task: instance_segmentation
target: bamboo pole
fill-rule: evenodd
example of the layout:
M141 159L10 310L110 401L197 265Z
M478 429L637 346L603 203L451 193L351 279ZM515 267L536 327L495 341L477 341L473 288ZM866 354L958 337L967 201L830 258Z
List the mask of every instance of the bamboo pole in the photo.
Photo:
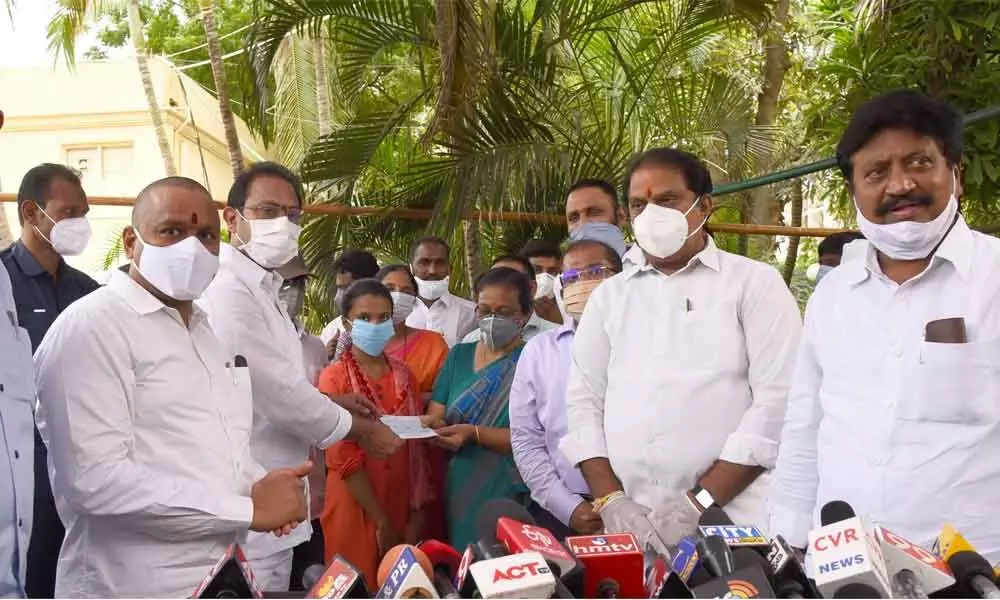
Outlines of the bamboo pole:
M433 210L425 209L368 207L350 206L339 204L315 204L302 207L306 213L338 217L387 217L410 220L431 220ZM754 225L723 223L710 223L713 232L749 235L768 235L798 237L823 237L845 230L836 228L812 228L771 225ZM566 222L563 215L543 213L492 211L471 211L470 216L474 219L494 221L561 224ZM135 199L126 197L88 196L88 201L91 206L114 206L131 207ZM0 202L16 202L16 195L8 193L0 193ZM221 210L225 203L216 202L217 207Z

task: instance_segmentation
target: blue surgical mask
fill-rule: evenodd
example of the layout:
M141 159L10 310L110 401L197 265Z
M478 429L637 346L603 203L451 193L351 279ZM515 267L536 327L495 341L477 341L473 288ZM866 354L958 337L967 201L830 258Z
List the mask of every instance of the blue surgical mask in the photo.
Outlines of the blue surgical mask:
M597 241L604 243L613 249L622 257L626 251L624 236L622 230L615 225L601 222L588 222L578 226L570 232L569 237L571 241L577 241L585 239Z
M387 343L394 336L394 327L392 319L376 324L356 318L352 323L352 328L350 333L352 343L369 356L377 356L382 354Z
M835 267L828 265L820 265L816 277L816 284L827 274Z

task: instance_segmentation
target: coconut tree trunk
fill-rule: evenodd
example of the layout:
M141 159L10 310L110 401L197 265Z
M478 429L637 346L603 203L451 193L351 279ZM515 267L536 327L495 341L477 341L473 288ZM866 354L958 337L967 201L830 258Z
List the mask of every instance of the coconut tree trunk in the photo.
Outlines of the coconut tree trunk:
M791 221L790 225L794 227L800 227L802 224L803 200L803 180L799 178L790 182L789 194L790 194ZM800 238L795 236L789 238L789 245L783 270L783 276L786 283L790 285L794 272L797 261Z
M213 77L229 156L230 164L235 179L244 170L244 162L233 113L231 108L228 88L212 0L199 0L202 18Z
M477 220L470 218L463 221L463 231L465 251L466 267L466 273L469 283L469 289L473 291L475 280L480 271L480 259L479 255L480 247L479 224Z
M779 98L785 75L789 65L786 42L784 37L788 20L789 0L778 0L774 7L774 11L764 41L764 77L763 86L758 97L758 105L755 125L759 127L770 127L775 125L779 114ZM757 224L780 224L781 216L781 207L777 197L775 186L763 186L750 191L751 203L751 222ZM755 236L753 243L755 256L768 256L774 250L774 238L769 236ZM773 155L761 156L756 162L756 173L761 174L770 169L774 165Z
M176 170L170 145L166 132L162 114L157 100L148 63L148 59L140 13L139 0L130 0L128 7L128 23L131 37L136 54L136 58L142 84L149 108L152 122L163 161L166 176L176 176Z
M329 135L333 130L332 108L326 58L326 45L321 36L317 36L313 41L317 110L320 137Z

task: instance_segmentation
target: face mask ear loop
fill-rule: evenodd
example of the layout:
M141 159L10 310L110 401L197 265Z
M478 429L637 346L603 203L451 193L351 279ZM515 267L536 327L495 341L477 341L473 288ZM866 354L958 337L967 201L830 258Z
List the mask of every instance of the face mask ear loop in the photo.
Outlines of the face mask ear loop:
M239 241L240 245L239 247L241 248L247 245L247 242L242 239L238 232L238 228L234 228L231 235L235 237ZM249 224L249 220L245 218L245 216L238 210L236 210L237 215L242 219Z

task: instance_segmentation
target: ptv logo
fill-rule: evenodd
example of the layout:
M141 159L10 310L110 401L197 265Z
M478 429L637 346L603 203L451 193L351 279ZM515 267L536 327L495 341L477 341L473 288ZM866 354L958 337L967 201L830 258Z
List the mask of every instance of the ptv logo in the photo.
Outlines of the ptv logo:
M535 576L550 573L550 569L544 564L532 562L518 565L514 565L505 569L497 569L494 574L493 581L495 584L499 581L508 581L522 579L529 576Z

